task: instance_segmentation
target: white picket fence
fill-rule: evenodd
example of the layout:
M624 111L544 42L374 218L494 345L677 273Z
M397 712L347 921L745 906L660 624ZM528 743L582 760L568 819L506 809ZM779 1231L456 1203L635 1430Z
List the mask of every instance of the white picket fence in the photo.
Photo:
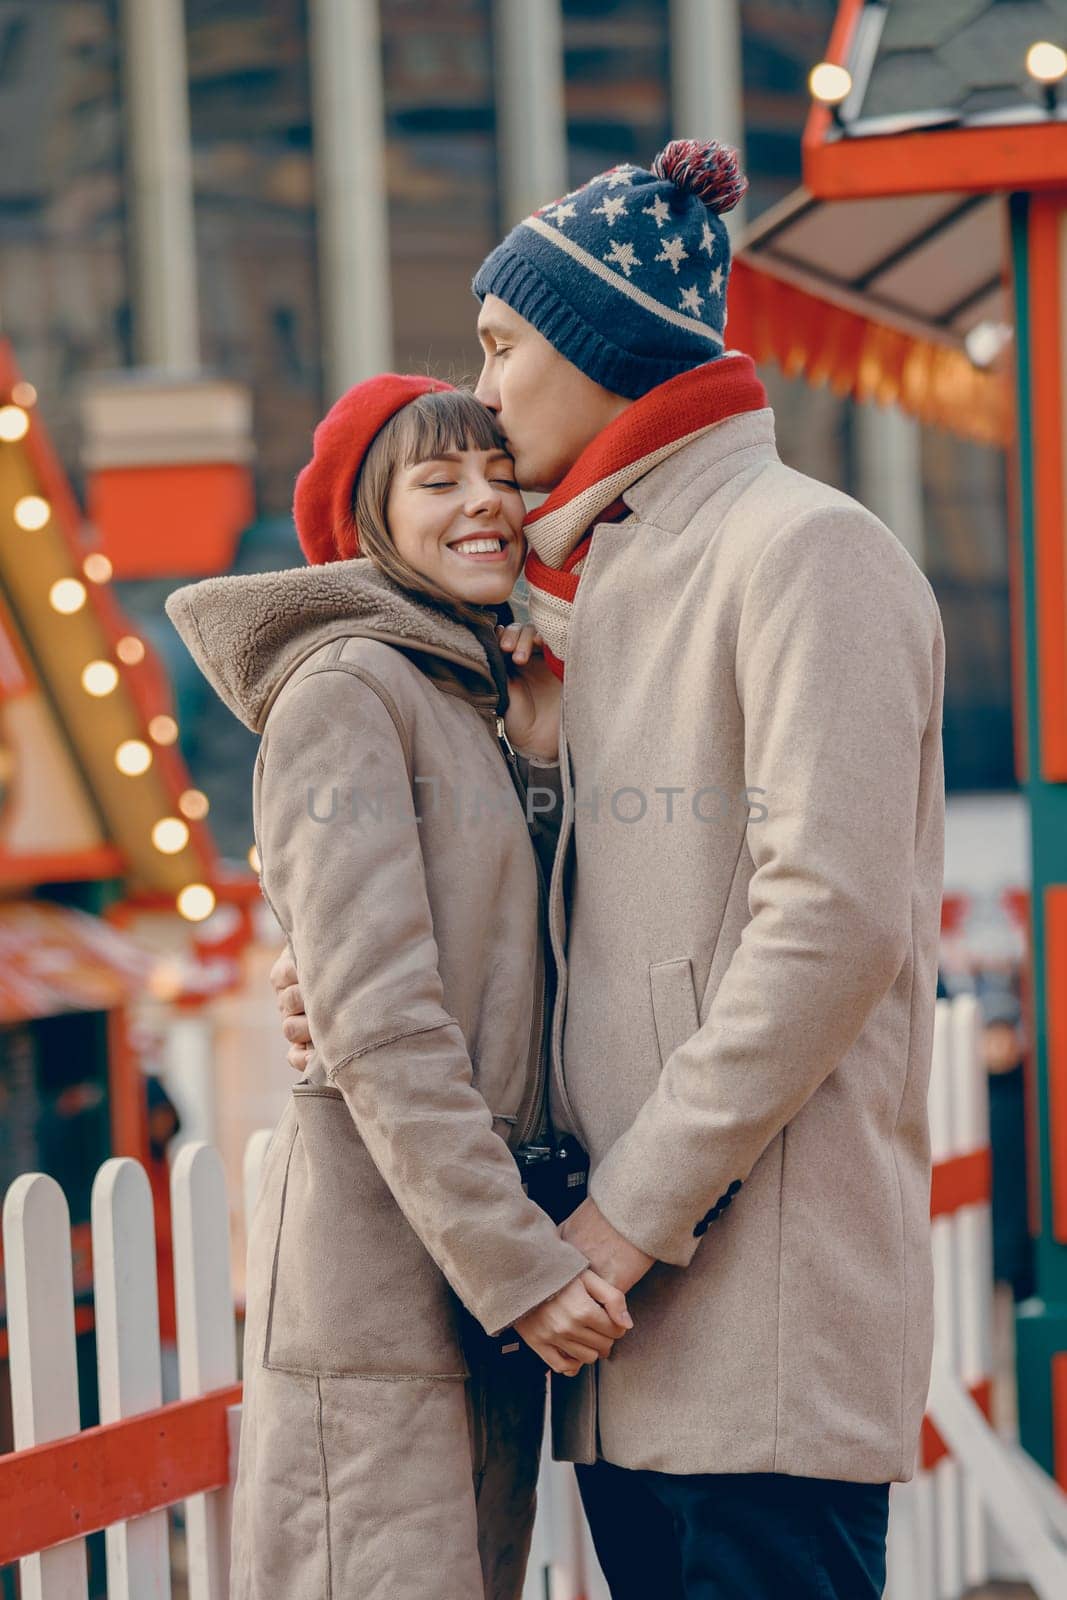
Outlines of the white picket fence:
M96 1176L91 1206L101 1427L80 1433L69 1215L59 1185L39 1173L18 1178L7 1193L3 1218L15 1453L0 1457L0 1562L19 1557L22 1600L84 1600L88 1593L84 1534L106 1526L108 1600L166 1600L172 1594L166 1506L184 1500L189 1600L222 1600L227 1592L230 1495L239 1444L235 1311L230 1274L229 1209L221 1160L203 1144L183 1147L172 1169L172 1202L181 1401L163 1407L151 1195L146 1175L136 1161L109 1160ZM934 1212L937 1342L925 1460L913 1481L892 1491L888 1600L953 1600L1001 1570L994 1548L1010 1548L1012 1569L1029 1580L1041 1600L1067 1597L1067 1498L1035 1467L997 1440L982 1415L992 1364L992 1296L985 1085L978 1065L976 1004L970 998L938 1003L930 1109L935 1161ZM526 1600L608 1600L569 1468L545 1460ZM268 1133L258 1133L246 1151L242 1197L247 1217L254 1206Z

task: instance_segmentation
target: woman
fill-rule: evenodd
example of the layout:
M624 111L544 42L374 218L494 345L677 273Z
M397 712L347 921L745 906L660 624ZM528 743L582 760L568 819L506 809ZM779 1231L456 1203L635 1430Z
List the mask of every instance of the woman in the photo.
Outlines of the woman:
M517 773L499 736L508 707L507 673L494 628L523 562L522 503L495 425L473 397L428 380L387 375L351 389L316 430L313 460L298 480L294 515L311 568L209 581L176 592L167 612L219 695L262 739L254 777L254 816L264 895L288 935L300 972L317 1050L272 1139L249 1241L244 1410L234 1529L232 1594L240 1600L474 1600L518 1597L529 1545L544 1394L544 1366L493 1355L493 1342L461 1323L455 1295L490 1336L513 1326L544 1364L569 1374L607 1352L629 1323L623 1297L595 1275L523 1190L513 1150L543 1129L546 1055L540 886ZM512 727L538 741L527 707L511 707Z

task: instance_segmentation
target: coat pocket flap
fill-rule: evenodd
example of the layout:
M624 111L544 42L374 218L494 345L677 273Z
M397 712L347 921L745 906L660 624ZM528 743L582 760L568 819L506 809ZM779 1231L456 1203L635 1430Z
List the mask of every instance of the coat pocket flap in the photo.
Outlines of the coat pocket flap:
M662 1066L676 1049L698 1031L700 1024L693 980L692 965L690 958L679 958L651 964L649 970L653 1013Z

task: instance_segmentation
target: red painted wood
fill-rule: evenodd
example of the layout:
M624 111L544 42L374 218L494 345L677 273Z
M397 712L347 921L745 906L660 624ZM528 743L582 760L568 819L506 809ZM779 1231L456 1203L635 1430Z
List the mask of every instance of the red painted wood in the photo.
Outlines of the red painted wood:
M950 1454L948 1449L929 1417L925 1417L922 1424L919 1454L920 1463L923 1469L929 1471L937 1462ZM969 1391L972 1398L988 1420L991 1419L992 1393L992 1384L990 1379L986 1378L971 1386Z
M1052 1228L1053 1238L1060 1243L1067 1243L1067 885L1053 885L1046 888L1044 896L1045 930L1045 978L1047 1041L1047 1106Z
M950 1214L967 1205L987 1203L991 1196L991 1161L989 1148L985 1148L963 1155L957 1156L935 1164L932 1171L930 1211L932 1218Z
M1063 458L1064 397L1063 388L1064 333L1061 301L1062 227L1067 195L1033 197L1030 210L1029 239L1031 298L1032 445L1034 490L1038 665L1040 712L1040 770L1045 781L1067 781L1067 528L1065 524L1065 472Z
M192 1400L180 1401L139 1416L87 1430L75 1436L0 1457L0 1567L41 1550L167 1506L193 1494L222 1488L230 1479L227 1409L241 1400L240 1384Z
M1059 1352L1052 1356L1053 1455L1054 1475L1061 1488L1067 1491L1067 1352Z

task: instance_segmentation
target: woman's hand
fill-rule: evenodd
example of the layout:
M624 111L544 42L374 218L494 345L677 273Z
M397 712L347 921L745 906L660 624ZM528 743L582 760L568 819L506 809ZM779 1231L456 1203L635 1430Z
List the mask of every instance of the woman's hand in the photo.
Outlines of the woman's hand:
M503 652L511 656L514 671L509 677L509 705L504 719L507 736L513 747L524 755L551 761L558 760L561 683L545 662L542 652L544 642L535 628L529 623L498 627L498 639Z
M515 1322L515 1330L553 1371L572 1378L583 1366L609 1355L614 1345L633 1325L623 1294L588 1268L550 1299Z
M287 944L272 967L269 977L276 996L276 1001L283 1020L282 1031L289 1045L288 1058L290 1066L296 1071L303 1073L307 1068L313 1049L313 1044L301 994L295 960Z

